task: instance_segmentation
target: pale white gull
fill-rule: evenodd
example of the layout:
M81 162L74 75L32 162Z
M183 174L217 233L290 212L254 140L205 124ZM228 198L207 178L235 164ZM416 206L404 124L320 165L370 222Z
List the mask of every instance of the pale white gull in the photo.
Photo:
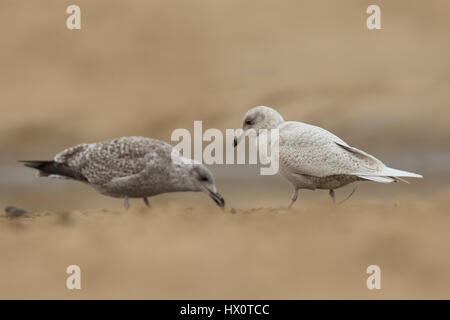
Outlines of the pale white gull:
M128 198L143 198L146 205L150 207L148 197L169 192L194 191L201 191L207 193L222 209L224 205L224 198L217 192L212 173L202 164L194 162L182 157L174 158L173 148L170 144L154 139L142 137L122 137L116 139L95 143L82 144L67 149L56 155L52 161L24 161L26 166L39 170L39 176L46 176L54 178L62 178L80 181L90 185L103 194L112 197L123 198L125 209L129 207Z
M245 114L243 122L243 132L241 136L235 138L234 145L236 146L243 138L248 130L254 129L258 135L260 129L279 129L279 173L293 185L293 192L289 206L290 208L297 199L299 189L327 189L335 202L335 196L334 190L356 181L373 181L383 183L390 183L396 181L405 181L399 177L423 178L418 174L387 167L384 163L367 153L351 146L335 135L326 130L319 127L300 122L284 121L283 117L273 109L262 105L251 109Z

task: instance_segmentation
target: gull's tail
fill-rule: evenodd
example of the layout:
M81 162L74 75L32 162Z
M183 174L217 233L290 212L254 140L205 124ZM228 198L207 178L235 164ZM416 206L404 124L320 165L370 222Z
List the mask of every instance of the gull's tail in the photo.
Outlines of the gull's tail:
M25 160L18 161L24 163L25 166L28 167L38 170L40 176L48 176L52 174L56 174L56 168L54 165L54 161L39 161L29 160L31 161Z
M410 183L409 182L399 177L421 178L423 177L422 175L406 171L396 169L387 167L384 168L384 169L379 172L375 174L365 175L357 175L361 178L377 182L384 183L389 183L399 181L401 181L406 183Z
M406 171L386 167L381 171L380 175L386 176L401 177L421 178L423 178L423 176L422 175Z
M80 180L87 180L83 176L79 174L66 165L62 163L54 162L56 161L18 161L24 163L25 166L35 169L39 171L39 176L43 177L60 178Z

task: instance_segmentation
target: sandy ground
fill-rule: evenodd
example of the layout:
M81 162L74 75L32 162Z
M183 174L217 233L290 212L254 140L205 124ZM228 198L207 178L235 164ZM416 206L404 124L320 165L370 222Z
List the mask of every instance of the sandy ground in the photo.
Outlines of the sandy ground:
M423 202L410 203L412 199L404 198L393 201L361 201L336 207L326 204L305 204L291 212L278 208L269 208L221 212L213 207L185 207L173 204L155 208L150 212L140 209L127 212L106 210L47 212L34 213L29 218L13 219L0 218L0 251L2 258L0 270L0 298L45 298L230 299L238 299L385 298L450 298L449 291L450 282L449 235L448 197L442 196L431 200L446 200L438 204ZM65 289L66 267L73 264L80 265L82 272L82 289L76 292ZM366 267L373 264L380 265L382 273L382 290L374 292L366 288Z
M367 1L326 1L158 0L78 0L82 13L82 31L68 31L65 26L66 8L72 1L51 1L6 0L0 2L0 114L0 208L13 205L33 212L24 218L12 219L0 215L0 298L382 298L450 298L449 254L450 128L450 2L446 0L417 0L377 1L382 10L382 31L368 31L365 25ZM227 210L223 213L203 194L164 195L153 199L153 210L145 210L141 201L133 201L130 212L122 210L120 201L103 197L81 184L35 178L31 170L16 164L18 159L47 159L70 145L128 135L142 135L169 141L174 128L193 128L193 120L203 120L203 128L238 128L246 110L255 105L275 106L286 119L303 121L324 127L356 147L368 151L394 167L421 173L426 178L409 185L362 184L352 199L340 206L332 206L326 192L303 192L293 212L284 210L292 190L278 177L262 177L248 167L213 168L219 189L227 201ZM76 292L65 289L66 266L77 263L82 269L82 290ZM367 265L378 264L382 271L382 291L370 291L365 287ZM338 190L341 200L352 189Z
M357 193L343 205L333 205L326 192L303 192L293 211L288 211L285 206L289 197L289 187L280 181L280 185L257 187L248 191L247 185L241 185L243 192L237 192L234 185L222 185L221 191L228 202L224 213L205 195L191 193L167 195L153 198L153 209L147 210L141 201L133 200L131 211L122 210L120 201L101 197L87 187L70 185L68 191L62 182L45 195L45 189L34 193L39 199L26 198L19 203L28 205L27 209L47 203L55 207L51 210L39 210L20 218L0 217L0 298L36 298L213 299L296 299L329 298L375 299L450 298L449 254L450 246L449 186L441 185L436 192L421 195L421 184L387 186L367 183L360 184ZM69 292L65 287L67 265L78 264L82 271L82 290ZM366 267L374 264L380 266L382 273L382 290L372 292L366 288ZM338 190L338 198L342 200L351 189ZM97 206L110 209L76 209Z

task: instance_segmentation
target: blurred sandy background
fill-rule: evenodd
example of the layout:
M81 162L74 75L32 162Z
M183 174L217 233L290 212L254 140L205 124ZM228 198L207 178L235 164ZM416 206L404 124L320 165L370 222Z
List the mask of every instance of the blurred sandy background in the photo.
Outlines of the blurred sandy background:
M408 298L450 298L450 218L449 214L450 168L450 3L446 1L319 1L230 0L148 1L76 1L82 11L82 31L66 30L66 7L75 2L7 0L0 2L0 172L0 206L14 205L34 212L23 220L0 217L0 298ZM280 177L260 177L255 167L231 166L213 168L219 189L227 201L228 209L222 214L204 194L164 195L153 199L153 211L145 210L140 201L132 201L132 211L124 213L119 200L106 198L78 183L34 178L34 172L15 163L19 159L46 159L74 144L128 135L143 135L168 141L175 128L193 128L193 120L203 120L203 128L239 128L245 111L256 104L276 107L286 119L303 121L327 128L351 144L375 155L393 167L422 173L426 179L406 184L382 185L362 182L353 198L341 207L332 206L326 192L303 192L292 213L284 211L292 190ZM83 276L83 290L76 292L65 290L66 266L79 263ZM365 269L372 263L382 268L382 291L367 291ZM371 4L381 5L382 31L367 30L365 9ZM339 198L344 198L351 188L336 191Z

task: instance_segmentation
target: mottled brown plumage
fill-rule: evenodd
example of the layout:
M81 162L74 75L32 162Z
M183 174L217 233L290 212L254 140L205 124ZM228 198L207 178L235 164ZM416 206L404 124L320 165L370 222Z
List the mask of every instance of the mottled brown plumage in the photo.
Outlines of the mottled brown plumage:
M96 143L82 144L69 148L56 155L53 161L27 161L26 165L40 171L40 176L72 179L89 184L102 194L125 199L125 207L128 207L128 198L142 198L149 207L147 197L169 192L194 191L203 191L209 194L219 206L224 207L224 200L217 192L211 172L203 165L177 155L171 145L155 139L140 137L123 137Z

